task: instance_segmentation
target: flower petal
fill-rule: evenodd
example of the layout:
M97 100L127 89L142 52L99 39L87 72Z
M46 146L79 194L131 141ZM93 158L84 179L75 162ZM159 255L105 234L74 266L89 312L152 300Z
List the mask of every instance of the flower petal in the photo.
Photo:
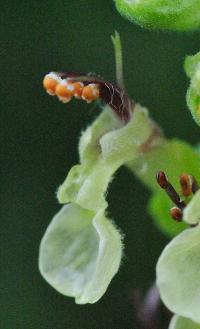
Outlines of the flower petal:
M100 299L105 292L112 278L118 270L120 263L122 252L121 236L114 226L104 215L103 209L96 214L93 212L84 209L75 204L68 204L61 209L55 216L47 229L40 246L39 263L40 272L49 284L53 286L56 290L65 295L75 297L77 303L82 304L89 303L93 303Z
M199 282L200 264L200 225L195 228L187 229L171 241L163 251L157 263L157 284L163 301L172 312L191 319L196 322L200 322L200 314L199 310L200 298L200 286Z
M183 217L184 221L190 224L195 224L199 223L200 219L200 190L196 192L196 193L186 207L183 212Z

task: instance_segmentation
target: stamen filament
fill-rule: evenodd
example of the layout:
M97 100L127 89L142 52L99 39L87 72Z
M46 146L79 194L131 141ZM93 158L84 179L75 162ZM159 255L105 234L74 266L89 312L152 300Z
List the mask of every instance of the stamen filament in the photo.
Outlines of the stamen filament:
M161 171L157 173L156 177L157 181L161 188L163 188L166 192L175 205L182 210L187 205L182 201L181 200L179 195L169 181L167 177L163 171Z
M195 176L191 176L192 180L192 191L194 195L199 189L200 188L199 185L194 177Z

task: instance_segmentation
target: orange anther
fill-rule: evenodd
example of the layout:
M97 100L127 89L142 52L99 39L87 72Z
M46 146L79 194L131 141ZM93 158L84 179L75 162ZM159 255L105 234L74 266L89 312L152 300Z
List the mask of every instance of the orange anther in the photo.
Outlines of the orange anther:
M99 98L99 89L97 84L89 84L83 88L82 95L81 94L82 99L83 99L88 103L93 102L91 101L95 100Z
M84 85L82 82L76 82L72 83L72 84L74 88L74 97L77 98L81 98L82 93Z
M62 82L57 85L56 88L55 92L59 99L60 100L65 103L69 102L74 94L74 87L71 82L65 81L67 80L62 80Z
M59 82L59 78L55 73L51 73L49 74L48 74L44 77L43 82L43 86L46 91L47 91L47 93L51 95L55 95L56 86L57 86Z

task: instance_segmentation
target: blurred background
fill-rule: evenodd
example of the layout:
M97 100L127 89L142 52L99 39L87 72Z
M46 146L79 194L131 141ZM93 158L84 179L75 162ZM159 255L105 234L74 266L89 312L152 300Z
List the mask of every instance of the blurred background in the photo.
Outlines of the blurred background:
M110 186L108 196L110 213L125 235L124 258L119 272L112 281L106 293L100 301L93 305L76 305L73 299L62 296L47 284L40 275L38 269L38 249L40 241L51 219L60 207L55 197L55 192L66 176L71 166L78 162L77 146L80 133L99 113L99 109L76 100L66 106L46 94L42 87L43 76L50 71L72 71L95 72L109 80L115 81L114 56L110 36L116 30L121 34L123 47L125 80L128 92L137 101L149 108L152 116L162 127L168 137L175 136L189 141L193 144L199 142L199 131L186 107L185 98L188 81L183 70L184 54L193 54L200 50L200 32L180 34L148 31L130 23L121 17L116 10L112 0L18 1L1 2L1 96L0 100L1 104L1 209L1 305L0 328L5 329L138 329L133 305L131 299L134 290L138 288L144 291L154 282L156 261L167 240L152 224L151 219L145 210L149 193L126 168L121 168Z

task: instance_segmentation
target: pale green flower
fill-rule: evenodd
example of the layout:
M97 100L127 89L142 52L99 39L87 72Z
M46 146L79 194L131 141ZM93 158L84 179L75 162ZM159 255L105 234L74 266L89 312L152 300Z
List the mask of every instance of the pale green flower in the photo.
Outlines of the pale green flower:
M95 303L105 292L110 281L118 270L121 261L122 251L121 234L118 232L113 223L106 218L103 210L96 213L92 211L82 208L74 203L69 203L62 208L53 219L46 232L42 240L40 248L40 253L39 266L41 273L51 286L61 293L68 296L75 297L76 303L80 304L91 303Z
M157 265L157 283L161 297L166 306L173 312L183 317L188 318L195 322L200 323L200 314L199 310L200 300L200 286L199 282L200 264L200 228L199 224L200 218L200 191L197 191L193 198L186 207L183 212L183 219L188 223L198 226L189 228L184 231L175 238L166 246L159 259ZM182 329L181 324L187 320L180 319L175 321L179 323L169 328L178 328ZM191 324L187 329L192 328L199 328Z
M60 203L66 204L52 220L42 240L40 248L39 267L42 275L56 290L65 295L75 297L77 303L94 303L103 295L112 278L118 270L122 255L122 238L120 233L115 227L113 223L106 218L105 211L107 204L105 197L106 190L115 172L122 164L132 160L137 156L138 147L143 144L151 132L148 115L141 107L136 106L134 114L129 123L122 127L115 119L111 120L113 114L108 107L82 135L79 146L81 163L72 168L63 184L58 188L58 199ZM140 129L141 123L145 129Z
M87 81L87 85L96 86L103 101L107 103L99 117L83 132L79 142L79 149L80 163L72 167L63 183L59 188L57 193L58 201L62 204L66 204L52 220L41 242L39 258L39 267L42 275L56 290L65 295L74 297L77 303L94 303L103 295L120 265L122 254L122 236L115 226L106 216L107 202L105 198L108 185L117 169L122 165L128 162L132 162L140 156L141 152L140 148L154 135L155 125L150 118L146 109L134 104L120 87L116 87L100 78L89 75L78 77L83 82ZM116 52L117 76L119 85L123 85L121 46L119 37L116 33L116 37L112 37ZM60 82L62 75L51 84L51 80L59 74L47 75L45 86L51 87L51 94L56 93L55 85Z

